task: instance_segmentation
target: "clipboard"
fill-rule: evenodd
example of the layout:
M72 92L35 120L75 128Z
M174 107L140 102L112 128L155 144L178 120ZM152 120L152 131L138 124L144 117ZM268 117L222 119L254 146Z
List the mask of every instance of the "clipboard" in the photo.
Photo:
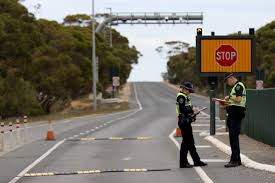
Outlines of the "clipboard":
M195 113L195 115L197 115L202 111L207 109L207 107L204 107L200 109L199 108L198 112Z
M222 104L229 104L230 102L222 99L214 98L211 100L216 101Z

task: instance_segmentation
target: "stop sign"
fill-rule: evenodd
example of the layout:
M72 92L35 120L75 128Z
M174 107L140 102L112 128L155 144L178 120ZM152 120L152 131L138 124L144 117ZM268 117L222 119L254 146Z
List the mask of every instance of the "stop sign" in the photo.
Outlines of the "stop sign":
M230 66L234 64L236 62L237 58L237 51L230 45L222 45L216 50L215 54L215 58L216 62L220 64L222 66Z

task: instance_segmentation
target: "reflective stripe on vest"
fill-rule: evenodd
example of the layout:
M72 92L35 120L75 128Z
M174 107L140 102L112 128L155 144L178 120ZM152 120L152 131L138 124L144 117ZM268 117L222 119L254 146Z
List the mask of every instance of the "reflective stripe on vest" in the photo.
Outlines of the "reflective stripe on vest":
M187 95L183 93L179 92L177 95L177 99L179 96L183 96L185 99L185 106L191 106L191 104L192 106L191 101ZM176 111L179 116L180 113L179 104L177 101L176 106Z
M230 102L229 106L236 106L245 107L246 105L246 89L243 83L241 82L237 82L233 87L231 90L230 95L229 102ZM236 97L236 93L235 89L238 84L242 86L243 87L242 98L241 96L241 101L240 103L236 102L231 99L232 95L234 97Z

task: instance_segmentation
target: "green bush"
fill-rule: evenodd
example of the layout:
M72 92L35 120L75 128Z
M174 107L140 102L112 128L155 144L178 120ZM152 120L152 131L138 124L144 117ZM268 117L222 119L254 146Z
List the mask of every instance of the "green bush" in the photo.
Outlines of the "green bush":
M21 78L16 77L14 74L11 73L10 72L6 78L0 77L0 114L2 118L5 118L14 116L29 115L39 115L44 113L38 102L36 98L37 94L35 90L28 81L25 81Z

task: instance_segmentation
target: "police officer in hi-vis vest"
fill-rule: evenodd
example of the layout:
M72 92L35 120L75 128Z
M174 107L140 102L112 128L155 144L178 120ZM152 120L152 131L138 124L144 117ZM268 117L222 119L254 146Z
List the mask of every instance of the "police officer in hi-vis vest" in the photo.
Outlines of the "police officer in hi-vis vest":
M229 131L229 137L232 154L231 153L231 158L229 163L225 165L226 168L235 167L241 165L240 149L239 142L239 136L241 128L241 122L244 117L245 117L246 97L246 89L243 83L237 80L233 73L226 73L224 79L224 80L228 85L232 87L230 94L223 99L229 103L226 103L226 110L228 115L227 118L227 124Z
M178 125L181 130L182 134L182 140L180 152L180 168L189 168L193 167L189 163L187 159L188 150L189 151L194 162L194 166L206 166L207 164L201 161L199 156L197 152L196 153L196 148L194 144L194 140L193 135L191 123L196 120L193 116L198 110L192 106L189 96L190 93L194 93L193 85L189 82L186 82L181 85L181 90L177 95L176 111L178 116Z

